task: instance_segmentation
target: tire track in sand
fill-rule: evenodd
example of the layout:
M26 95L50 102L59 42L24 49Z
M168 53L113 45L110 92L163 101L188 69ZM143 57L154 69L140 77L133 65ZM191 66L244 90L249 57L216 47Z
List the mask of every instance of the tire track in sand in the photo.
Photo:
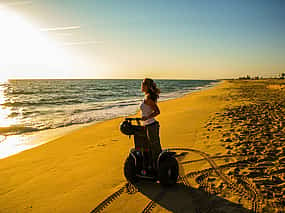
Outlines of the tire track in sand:
M240 161L219 166L214 162L208 154L199 150L192 149L188 148L170 148L167 150L176 151L185 151L194 152L200 154L210 164L211 168L191 172L179 177L178 182L182 183L187 187L191 187L187 179L188 178L193 177L199 175L205 175L205 177L213 171L215 171L218 176L228 185L230 189L238 193L243 196L246 195L247 199L251 199L252 206L252 210L257 213L258 209L258 198L261 198L253 185L244 179L243 184L237 184L237 181L229 178L224 175L221 170L238 164L244 161ZM126 183L115 192L109 196L95 207L90 213L97 213L101 212L110 205L116 200L124 193L135 194L137 191L136 187L129 183ZM142 212L145 213L151 213L158 203L163 197L167 191L165 187L153 200L151 200L148 202ZM246 182L246 187L245 185Z
M239 194L242 196L246 196L249 200L251 203L251 210L254 212L260 212L259 209L260 205L259 204L263 201L262 197L253 184L249 182L249 180L245 178L241 178L244 180L242 185L237 182L241 180L236 180L233 178L229 178L225 175L222 172L216 164L207 153L203 152L202 151L189 148L170 148L167 150L173 151L177 150L182 151L188 151L195 152L201 155L206 160L207 160L218 176L227 184L230 189Z

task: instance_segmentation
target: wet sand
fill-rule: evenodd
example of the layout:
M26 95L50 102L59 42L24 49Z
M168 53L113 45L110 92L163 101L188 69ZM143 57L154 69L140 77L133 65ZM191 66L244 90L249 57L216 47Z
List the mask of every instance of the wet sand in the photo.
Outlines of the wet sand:
M158 118L161 126L161 140L163 148L175 148L181 155L176 158L180 164L180 176L178 184L170 188L165 188L156 183L148 182L141 182L134 186L127 183L123 175L123 164L129 150L133 146L131 140L119 132L118 127L123 118L115 119L80 129L46 144L0 161L0 212L183 212L247 212L251 210L257 212L281 212L284 205L284 141L283 102L285 94L282 87L270 86L284 84L284 81L226 81L216 87L184 96L180 98L159 103L161 114Z

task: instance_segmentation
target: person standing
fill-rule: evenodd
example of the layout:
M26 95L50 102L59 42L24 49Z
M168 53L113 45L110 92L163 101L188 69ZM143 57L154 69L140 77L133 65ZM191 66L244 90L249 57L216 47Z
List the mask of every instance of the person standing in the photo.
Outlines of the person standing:
M150 147L152 162L152 166L155 170L156 169L156 165L157 159L162 150L160 142L159 131L160 126L158 121L154 118L160 114L160 110L157 104L157 101L159 97L160 90L161 89L157 88L156 84L153 80L149 78L145 78L142 82L141 87L141 91L145 93L145 97L140 106L143 125L145 128L146 133L147 137Z

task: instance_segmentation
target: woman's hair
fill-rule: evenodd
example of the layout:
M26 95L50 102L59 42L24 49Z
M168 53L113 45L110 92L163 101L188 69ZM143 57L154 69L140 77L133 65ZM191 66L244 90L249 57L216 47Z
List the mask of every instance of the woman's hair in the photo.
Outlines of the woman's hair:
M158 97L159 99L160 90L161 89L157 88L156 84L153 80L149 78L146 78L143 80L143 84L147 86L147 93L149 94L151 99L155 102L157 102Z

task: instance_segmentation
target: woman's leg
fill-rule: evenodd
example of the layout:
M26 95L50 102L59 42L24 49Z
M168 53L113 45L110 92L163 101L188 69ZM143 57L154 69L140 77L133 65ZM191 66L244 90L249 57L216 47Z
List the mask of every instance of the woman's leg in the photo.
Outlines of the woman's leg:
M161 147L159 133L159 127L160 127L158 122L156 122L150 125L146 126L146 131L148 140L150 144L151 151L153 163L153 167L156 168L156 162L158 157L162 150Z

